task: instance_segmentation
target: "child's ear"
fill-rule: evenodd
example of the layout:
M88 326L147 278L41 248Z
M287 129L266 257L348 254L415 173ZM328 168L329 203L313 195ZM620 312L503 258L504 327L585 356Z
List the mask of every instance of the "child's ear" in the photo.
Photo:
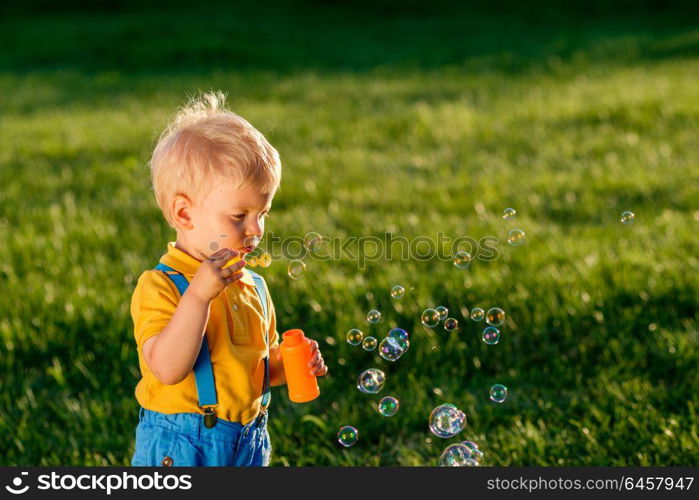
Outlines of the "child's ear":
M172 208L173 218L178 227L186 230L194 228L191 218L191 214L192 202L190 198L184 194L176 194L172 203Z

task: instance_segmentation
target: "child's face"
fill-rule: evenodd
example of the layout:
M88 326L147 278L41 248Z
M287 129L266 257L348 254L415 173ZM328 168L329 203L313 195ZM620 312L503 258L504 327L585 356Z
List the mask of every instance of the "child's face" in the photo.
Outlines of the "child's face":
M222 247L239 251L242 257L256 247L263 235L265 218L270 209L274 193L262 194L253 186L234 188L225 183L218 183L200 203L187 208L190 223L188 229L178 231L178 237L182 234L193 256L206 258ZM176 214L178 209L176 204Z

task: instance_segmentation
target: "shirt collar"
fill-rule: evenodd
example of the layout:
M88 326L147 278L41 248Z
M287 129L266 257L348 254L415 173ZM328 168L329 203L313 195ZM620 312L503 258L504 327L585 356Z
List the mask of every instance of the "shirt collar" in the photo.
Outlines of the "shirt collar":
M174 241L167 244L167 253L161 257L160 262L191 278L199 268L201 261L182 250L178 249ZM253 277L247 269L244 268L241 270L243 274L239 281L247 285L255 287L255 283Z

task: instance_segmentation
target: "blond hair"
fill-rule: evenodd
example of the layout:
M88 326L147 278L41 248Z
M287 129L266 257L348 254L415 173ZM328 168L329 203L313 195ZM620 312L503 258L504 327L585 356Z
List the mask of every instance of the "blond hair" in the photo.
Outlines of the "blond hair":
M177 194L185 194L196 203L211 191L213 178L231 181L236 187L254 185L263 193L273 193L278 188L281 177L281 165L279 155L260 132L247 121L225 107L225 94L217 91L204 93L190 99L186 105L179 109L159 138L150 161L151 177L156 200L166 220L171 227L177 228L171 210L172 202Z

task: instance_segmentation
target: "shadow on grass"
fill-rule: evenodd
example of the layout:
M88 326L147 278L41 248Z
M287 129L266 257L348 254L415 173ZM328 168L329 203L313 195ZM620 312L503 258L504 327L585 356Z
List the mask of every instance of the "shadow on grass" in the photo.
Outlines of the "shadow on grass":
M20 4L0 7L0 40L6 49L0 55L0 71L15 72L64 69L94 72L109 70L140 73L198 73L260 70L282 73L304 70L327 71L364 71L378 68L432 68L455 64L476 71L491 70L514 72L567 60L630 62L637 60L693 57L699 54L699 30L695 29L699 3L687 1L668 3L659 1L487 2L458 5L442 1L431 2L407 1L354 2L284 1L193 4L176 0L160 6L129 0L97 2L46 0L34 2L32 9Z

